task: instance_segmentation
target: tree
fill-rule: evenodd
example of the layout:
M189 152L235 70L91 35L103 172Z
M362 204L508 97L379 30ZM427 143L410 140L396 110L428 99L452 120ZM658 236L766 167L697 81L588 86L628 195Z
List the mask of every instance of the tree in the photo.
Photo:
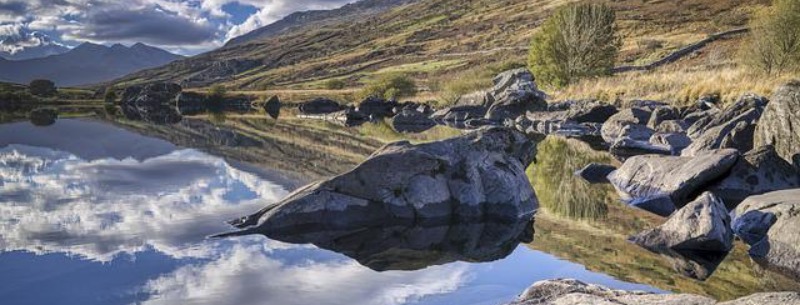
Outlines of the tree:
M779 75L788 71L800 69L800 1L794 0L775 0L773 6L759 13L752 19L750 24L751 32L748 42L742 53L742 60L747 65L768 74L774 74Z
M118 98L116 92L115 88L111 87L107 88L104 95L104 99L106 103L112 103L116 102L117 98Z
M30 82L29 89L30 93L36 96L46 97L55 96L57 93L57 89L55 85L52 81L43 79L38 79Z
M581 4L569 5L561 8L551 17L546 21L532 39L529 57L529 67L541 82L554 87L562 87L581 79L579 78L607 75L611 74L621 46L621 38L616 34L615 17L615 12L605 4Z
M416 83L408 76L401 74L386 74L368 82L366 87L362 90L361 97L374 97L392 100L412 96L417 92Z

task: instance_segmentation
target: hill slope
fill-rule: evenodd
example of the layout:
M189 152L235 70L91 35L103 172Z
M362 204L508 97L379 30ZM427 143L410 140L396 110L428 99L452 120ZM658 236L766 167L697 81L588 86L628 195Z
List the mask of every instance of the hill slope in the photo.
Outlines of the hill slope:
M509 60L524 63L528 43L537 26L558 7L578 0L418 0L367 18L350 18L324 27L304 26L293 28L274 36L254 40L247 44L233 45L158 68L140 72L123 78L118 82L131 83L167 80L181 82L188 87L200 87L215 83L222 83L230 87L252 90L299 86L310 86L318 80L329 78L343 78L357 83L365 72L400 71L419 74L449 73L485 63ZM623 55L619 64L638 64L652 60L713 33L745 25L752 8L771 2L767 0L606 0L617 11L620 31L624 39Z
M17 61L0 60L0 81L26 84L34 79L48 79L53 81L59 86L71 86L91 84L110 80L140 70L160 66L184 57L163 50L142 44L138 44L128 47L117 45L109 47L89 43L85 43L67 52L62 54L41 58Z

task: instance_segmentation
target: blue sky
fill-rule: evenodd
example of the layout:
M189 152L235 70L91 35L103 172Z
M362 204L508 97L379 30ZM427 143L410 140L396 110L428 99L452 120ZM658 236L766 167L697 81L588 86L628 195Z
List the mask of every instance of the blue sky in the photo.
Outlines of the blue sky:
M110 45L116 43L129 45L139 42L160 47L180 54L195 54L221 46L227 40L268 24L296 11L336 8L354 0L0 0L0 39L15 37L14 42L20 45L39 43L30 40L33 32L45 33L57 43L74 46L82 42L90 42Z

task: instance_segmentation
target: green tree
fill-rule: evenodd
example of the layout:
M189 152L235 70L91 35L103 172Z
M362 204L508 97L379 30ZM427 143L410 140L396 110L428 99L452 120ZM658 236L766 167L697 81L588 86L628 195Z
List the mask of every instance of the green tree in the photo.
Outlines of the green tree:
M412 96L417 93L417 86L413 79L404 74L387 74L379 76L379 77L368 82L366 87L362 91L360 95L365 98L368 97L377 97L392 100Z
M115 89L116 88L110 87L108 88L107 88L104 95L104 99L106 103L115 103L118 97Z
M31 94L37 96L46 97L55 96L57 93L57 89L55 85L52 81L43 79L38 79L30 82L29 86L29 90Z
M613 68L621 46L621 40L616 31L615 20L615 12L606 5L586 3L565 6L561 8L541 26L540 31L536 33L532 39L529 57L529 66L540 81L553 87L562 87L585 77L601 76L611 74Z
M779 75L783 73L800 69L800 1L794 0L775 0L772 7L758 13L750 22L751 33L746 47L742 49L742 60L746 65L770 75L774 74Z

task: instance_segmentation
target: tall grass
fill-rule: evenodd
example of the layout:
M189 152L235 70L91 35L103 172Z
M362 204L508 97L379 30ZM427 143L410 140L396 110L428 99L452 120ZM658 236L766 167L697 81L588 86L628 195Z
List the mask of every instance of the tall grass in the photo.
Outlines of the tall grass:
M608 213L608 204L614 202L614 190L608 185L591 185L572 173L577 170L592 162L611 164L614 158L606 153L594 151L586 144L577 140L558 137L548 137L538 145L538 150L535 163L528 169L527 173L535 190L541 206L552 214L572 219L589 220L597 220L605 218Z

